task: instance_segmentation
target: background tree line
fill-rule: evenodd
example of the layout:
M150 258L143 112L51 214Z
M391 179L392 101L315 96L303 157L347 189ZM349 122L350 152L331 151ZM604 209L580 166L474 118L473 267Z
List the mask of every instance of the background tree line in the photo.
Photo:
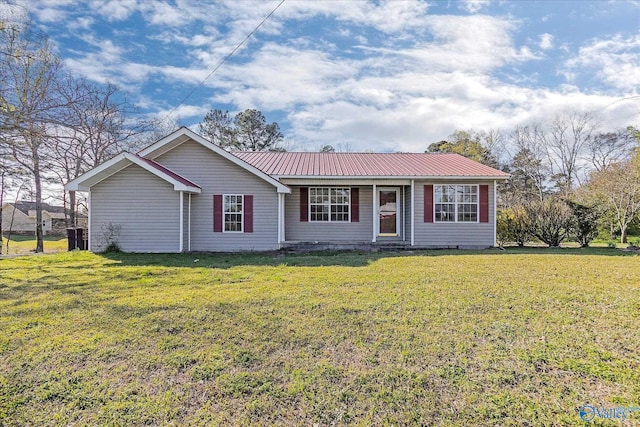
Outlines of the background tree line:
M513 242L521 246L535 238L550 246L557 246L566 239L572 239L586 247L598 234L607 234L610 239L619 238L622 243L627 243L628 230L640 223L640 132L632 126L614 131L601 131L601 122L595 113L574 113L552 117L548 122L518 126L510 132L456 131L448 139L430 145L426 152L455 152L487 165L501 169L511 174L510 180L499 186L497 235L500 243Z

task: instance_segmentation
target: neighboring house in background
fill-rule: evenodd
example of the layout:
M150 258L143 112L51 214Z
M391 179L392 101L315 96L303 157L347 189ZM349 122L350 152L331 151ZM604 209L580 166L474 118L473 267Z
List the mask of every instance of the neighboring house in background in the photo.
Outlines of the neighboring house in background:
M8 232L10 228L13 233L35 233L36 215L35 202L31 201L19 201L12 203L4 203L2 207L2 229L4 233ZM54 206L46 203L42 203L43 234L64 234L66 227L65 208L61 206ZM87 227L87 215L77 215L78 227Z
M137 252L232 251L272 250L302 243L355 244L378 244L425 248L483 248L495 246L496 226L496 183L508 178L508 174L455 154L387 153L228 152L186 128L182 128L135 154L124 152L68 183L66 190L89 192L89 250L100 251L114 241L123 251Z

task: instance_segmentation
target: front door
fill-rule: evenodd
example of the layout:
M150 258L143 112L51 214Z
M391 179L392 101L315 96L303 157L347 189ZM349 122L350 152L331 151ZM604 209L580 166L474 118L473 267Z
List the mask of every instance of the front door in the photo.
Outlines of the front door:
M390 188L380 188L378 193L379 209L379 236L398 236L399 224L399 205L400 201L398 189Z

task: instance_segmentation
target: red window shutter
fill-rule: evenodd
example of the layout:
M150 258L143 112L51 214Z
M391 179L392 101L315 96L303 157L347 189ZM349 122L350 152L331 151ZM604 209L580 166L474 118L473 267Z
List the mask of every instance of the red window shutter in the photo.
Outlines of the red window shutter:
M424 223L430 223L434 222L433 219L433 199L434 195L433 190L433 185L424 185Z
M489 223L489 185L479 185L479 221L482 223Z
M309 196L308 187L300 187L300 222L308 222L308 210Z
M253 233L253 195L244 195L244 233Z
M351 207L350 205L351 213L351 222L359 222L359 188L352 188L350 189L351 195Z
M213 232L223 232L223 195L213 195Z

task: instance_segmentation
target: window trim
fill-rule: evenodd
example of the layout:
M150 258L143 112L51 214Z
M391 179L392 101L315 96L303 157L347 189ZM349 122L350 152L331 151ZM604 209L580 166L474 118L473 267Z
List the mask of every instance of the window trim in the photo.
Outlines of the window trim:
M454 223L467 224L475 224L480 223L480 184L457 184L445 183L443 184L433 184L433 223L448 224ZM457 197L458 190L456 188L462 186L476 187L476 221L458 221L458 205L472 205L473 203L458 202ZM436 200L436 188L452 186L456 187L455 194L456 192L456 198L454 202L442 203L443 202L438 203ZM443 221L437 219L436 210L436 204L454 204L454 221Z
M352 200L352 187L335 187L319 186L311 187L308 187L308 200L307 204L308 222L319 223L351 223L352 208L351 204ZM328 204L311 203L312 194L312 190L327 189L329 190L329 200ZM311 209L312 205L317 206L328 206L328 220L322 220L312 219L312 214ZM348 190L348 198L346 202L341 204L331 204L331 190ZM331 220L331 206L346 206L348 213L347 219L343 220Z
M222 232L224 233L237 234L244 233L245 207L245 194L222 194ZM227 212L226 207L226 198L232 196L241 197L241 212ZM240 214L240 230L226 230L226 214Z

